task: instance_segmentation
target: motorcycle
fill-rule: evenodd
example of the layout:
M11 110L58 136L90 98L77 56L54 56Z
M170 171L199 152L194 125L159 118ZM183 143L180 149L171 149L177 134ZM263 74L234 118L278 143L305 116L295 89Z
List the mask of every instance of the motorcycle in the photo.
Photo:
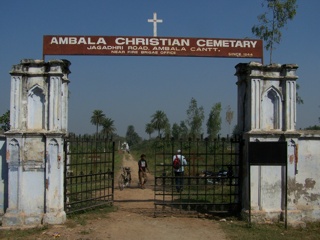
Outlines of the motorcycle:
M222 169L217 172L209 171L201 171L203 172L199 175L203 178L205 178L208 184L222 184L220 185L229 184L234 184L234 178L232 181L232 177L234 177L233 171L231 166L228 166L228 170Z

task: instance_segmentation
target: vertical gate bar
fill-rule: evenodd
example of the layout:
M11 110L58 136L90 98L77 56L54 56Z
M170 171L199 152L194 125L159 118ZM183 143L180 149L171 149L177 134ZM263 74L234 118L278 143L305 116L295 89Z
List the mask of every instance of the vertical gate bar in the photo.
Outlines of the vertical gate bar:
M82 158L83 154L81 151L82 148L82 151L83 151L84 144L84 140L82 136L80 136L79 141L81 145L81 148L79 151L81 154L82 155L77 154L77 163L80 164L80 168L81 170L80 175L81 173L80 182L80 186L79 184L80 192L80 204L78 205L82 205L82 200L83 200L82 198L84 194L82 194L83 192L83 184L84 180L83 180L85 176L85 173L83 169L84 165L83 164L83 160ZM78 196L78 191L77 194Z
M64 210L67 214L67 185L68 187L67 182L67 175L68 163L67 159L68 155L67 150L67 140L65 136L64 141L64 174L63 172L64 176L64 192L63 190L64 194Z
M104 150L103 155L104 163L101 167L101 175L102 185L104 189L104 201L109 200L110 189L109 188L109 178L106 178L106 172L110 172L107 170L110 169L109 164L110 166L109 159L108 157L107 159L107 155L109 151L108 142L108 138L106 142L104 142ZM113 151L113 150L110 145L111 151ZM107 194L107 198L106 196ZM111 157L112 159L112 156Z
M214 148L213 146L213 171L216 171L216 164L217 156L216 158L217 154L217 149L219 141L219 136L218 134L218 138L215 138L213 144ZM212 193L213 195L214 200L216 200L216 188L214 185ZM213 183L211 184L214 184L216 180L215 178L212 179Z
M226 150L225 152L226 145L227 143L226 138L222 138L222 155L221 170L224 171L225 163L226 160L225 159ZM224 190L224 180L222 175L220 179L221 190L220 197L222 203L224 199L225 188Z
M107 194L109 197L109 183L107 186L106 184L108 180L105 175L105 174L107 171L109 164L107 160L108 160L106 156L107 152L109 151L108 148L108 139L105 140L107 141L104 141L103 153L102 154L103 163L100 167L100 171L101 173L100 177L100 181L102 181L100 185L103 189L103 195L104 193L103 199L104 201L109 200L106 196Z
M83 165L85 170L84 171L84 183L81 185L82 187L81 193L82 192L84 193L81 199L81 205L83 206L85 203L85 201L83 200L87 199L87 193L88 175L88 167L87 163L88 159L88 154L90 147L89 147L91 142L89 137L89 139L86 139L86 141L81 142L86 145L86 150L84 155L82 156L85 156L85 159L81 158L82 162L81 162Z
M198 162L197 163L198 166L199 164L199 155L200 157L199 152L199 139L197 139L196 144L197 142L196 147L196 149L195 154L193 158L193 164L194 166L194 161ZM198 202L200 197L199 194L199 187L197 187L196 196L196 201ZM205 199L206 201L206 196Z
M82 144L83 144L86 146L84 154L81 155L86 157L84 159L82 156L81 160L81 164L84 168L84 175L82 181L83 179L81 186L81 193L84 193L82 194L81 195L81 207L85 207L85 201L84 201L87 197L87 191L88 173L88 167L86 163L87 163L89 147L90 145L90 139L84 139L83 137Z
M74 157L73 161L75 161L76 166L75 164L76 169L78 169L80 165L80 177L77 173L76 180L75 192L74 194L75 198L78 198L78 191L80 187L81 189L82 177L82 166L79 162L79 156L80 148L79 144L81 143L80 140L81 136L77 137L75 142L73 143L76 144L77 151L76 151L75 155L72 155L72 157Z
M113 177L111 178L110 179L110 175L112 171L112 165L114 160L113 156L114 156L115 149L113 147L113 143L116 144L114 143L116 142L112 142L112 146L111 144L110 147L112 152L110 155L109 150L109 144L107 141L106 145L106 149L104 154L105 160L107 163L105 166L104 172L108 174L104 174L105 183L104 186L107 187L107 191L108 197L110 193L111 193L111 196L113 195L113 184L110 184L110 180L112 182ZM113 203L113 198L111 197L111 200ZM109 200L110 197L109 196L108 199ZM110 188L111 185L111 190Z
M243 182L243 150L245 141L244 140L242 136L243 135L239 135L239 140L238 138L239 143L238 148L239 146L238 164L238 172L237 170L238 177L238 181L237 188L238 188L237 193L237 197L238 209L236 210L240 211L241 209L242 203L242 199L240 195L241 192L242 194Z
M112 189L112 194L111 199L112 197L112 204L114 201L114 175L115 177L114 170L114 166L115 150L115 143L113 140L112 145L112 185L111 183Z
M154 196L153 194L154 201L153 199L154 207L154 217L156 217L156 197L157 191L156 193L157 177L157 166L156 151L156 147L157 143L155 143L154 154L153 159L154 157L154 185L153 190L154 188Z
M233 185L232 182L233 174L231 176L231 173L227 172L227 178L228 176L227 180L229 183L229 192L230 196L229 201L231 207L232 201L232 195L233 197L232 190ZM232 140L231 138L230 141L230 164L229 164L230 166L228 170L229 171L231 169L233 173L234 157L233 152L234 152L233 149L233 144L235 144ZM230 176L230 180L229 178Z
M92 197L91 193L92 195L93 184L94 164L94 160L92 159L93 153L94 155L97 151L97 148L93 148L97 146L97 142L100 140L98 139L90 139L90 149L91 158L89 158L90 154L89 156L87 155L86 165L87 169L88 171L89 169L89 175L87 170L87 174L89 181L87 179L87 182L86 187L87 185L86 192L87 192L86 201ZM86 204L87 206L87 203Z

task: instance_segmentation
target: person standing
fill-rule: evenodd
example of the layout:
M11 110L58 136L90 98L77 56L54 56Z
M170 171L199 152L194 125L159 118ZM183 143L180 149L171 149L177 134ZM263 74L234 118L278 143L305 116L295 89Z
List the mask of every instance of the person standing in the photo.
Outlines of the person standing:
M178 193L182 192L183 191L184 173L184 166L188 165L187 164L187 161L185 157L181 154L181 150L179 149L175 155L173 157L173 163L174 163L176 158L178 158L180 160L180 164L178 168L174 168L175 180L176 189Z
M139 171L138 169L139 183L141 188L144 189L145 187L145 185L148 179L147 176L147 172L149 172L149 171L146 159L146 155L144 154L142 154L139 161L138 160L138 165Z

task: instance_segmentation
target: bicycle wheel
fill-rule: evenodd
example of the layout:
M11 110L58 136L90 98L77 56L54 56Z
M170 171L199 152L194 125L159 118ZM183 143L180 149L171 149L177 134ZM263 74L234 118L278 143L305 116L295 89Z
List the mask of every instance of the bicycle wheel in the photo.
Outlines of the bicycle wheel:
M132 178L131 180L131 174L129 173L127 177L128 179L128 187L130 187L131 183Z
M121 192L124 188L124 184L125 184L123 175L120 175L118 179L118 185Z

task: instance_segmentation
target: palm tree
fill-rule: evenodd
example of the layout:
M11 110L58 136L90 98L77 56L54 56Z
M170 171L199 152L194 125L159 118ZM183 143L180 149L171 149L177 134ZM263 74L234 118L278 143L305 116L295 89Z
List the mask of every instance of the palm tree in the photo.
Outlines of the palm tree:
M102 123L102 128L103 126L102 133L106 135L107 139L108 139L110 134L114 133L116 130L115 126L114 125L114 120L113 120L110 118L105 118Z
M151 137L151 135L154 131L154 129L151 123L147 123L145 127L145 131L149 136L149 140Z
M93 114L91 117L91 123L94 125L96 125L96 135L98 135L98 129L99 125L102 125L103 120L104 122L105 116L105 115L102 110L95 110L94 109Z
M151 116L152 118L151 123L154 129L158 130L158 137L160 136L161 132L161 130L166 128L168 126L169 122L169 121L166 115L163 111L158 110L156 113Z

